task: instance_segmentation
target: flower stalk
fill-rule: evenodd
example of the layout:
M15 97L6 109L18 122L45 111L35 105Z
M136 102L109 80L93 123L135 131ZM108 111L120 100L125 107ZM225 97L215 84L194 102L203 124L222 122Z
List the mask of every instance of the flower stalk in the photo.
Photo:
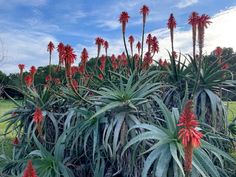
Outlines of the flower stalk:
M192 100L188 100L185 105L184 109L181 115L179 120L179 124L176 125L181 127L181 128L178 133L179 137L182 141L182 144L184 148L184 169L186 173L186 177L190 177L192 170L192 165L193 149L196 148L200 147L201 143L200 141L203 136L203 134L199 132L196 128L199 124L197 120L196 121L196 117L192 110L193 106L193 102Z

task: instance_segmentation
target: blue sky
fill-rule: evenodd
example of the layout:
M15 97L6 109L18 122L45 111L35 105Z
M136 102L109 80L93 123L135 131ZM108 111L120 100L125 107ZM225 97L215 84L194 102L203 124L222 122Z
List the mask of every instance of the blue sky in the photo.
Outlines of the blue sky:
M168 48L169 42L166 27L166 22L170 13L174 13L178 27L176 34L176 47L183 52L188 52L191 39L190 33L190 27L187 23L187 18L192 11L196 11L200 13L205 13L213 17L213 22L217 21L218 25L212 26L213 30L209 26L210 36L208 46L206 44L206 53L211 51L214 43L224 44L236 49L236 43L227 43L230 31L218 31L222 28L227 27L222 24L227 19L231 19L236 11L236 0L166 0L164 1L152 0L62 0L7 0L0 0L0 34L1 46L0 50L4 53L5 59L0 69L7 73L12 72L17 72L17 63L25 63L29 68L32 64L38 66L47 64L48 59L46 50L47 44L51 39L56 44L60 41L71 44L79 54L84 46L88 48L90 56L94 56L96 52L94 44L94 40L98 35L109 41L111 46L108 53L120 53L123 49L121 38L121 29L118 18L121 11L127 11L131 17L127 27L127 35L135 35L136 41L140 39L142 20L139 10L142 5L145 4L150 7L150 15L148 15L146 33L155 34L160 40L160 47L163 49L157 58L164 57L164 49ZM55 53L54 58L54 63L57 61ZM232 28L236 30L235 24ZM220 38L218 34L223 35ZM229 21L226 25L230 25ZM215 40L216 36L219 40Z

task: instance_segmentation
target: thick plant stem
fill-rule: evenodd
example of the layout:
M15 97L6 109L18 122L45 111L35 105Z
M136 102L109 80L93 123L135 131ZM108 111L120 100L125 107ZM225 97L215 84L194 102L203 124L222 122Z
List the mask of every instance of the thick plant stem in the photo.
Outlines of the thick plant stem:
M50 52L49 59L49 75L51 78L51 63L52 57Z
M196 82L194 87L192 95L194 96L194 95L197 90L197 86L201 85L200 84L201 75L202 61L203 59L201 55L199 55L199 59L198 64L199 62L198 66Z
M141 58L140 58L140 62L142 62L142 59L143 59L144 33L145 32L145 23L143 23L143 29L142 29L142 44L141 44L142 46L141 46ZM141 64L140 64L141 65ZM140 67L141 67L141 66Z
M132 59L133 57L133 47L134 46L130 45L131 53Z
M20 87L23 91L23 73L21 73L20 76Z
M129 56L126 43L125 36L125 32L123 32L123 40L126 53L127 57L128 59L129 57Z
M196 60L196 27L193 26L192 29L192 33L193 47L193 58L195 62Z
M170 31L171 39L171 43L172 55L173 57L174 47L174 40L173 42L174 38L174 33L173 35L174 32L172 28Z
M98 63L100 52L100 48L98 48L98 53L96 58L95 67L94 69L96 70L98 67Z
M171 42L171 48L172 52L171 55L173 64L174 78L177 82L178 78L177 77L176 65L174 53L174 33L173 29L170 30Z
M129 56L127 47L125 37L125 32L123 32L123 40L126 53L129 65L131 65L131 62Z
M191 177L192 165L193 149L193 147L191 143L188 143L190 144L186 144L188 145L184 147L184 164L185 172L186 176L184 177Z

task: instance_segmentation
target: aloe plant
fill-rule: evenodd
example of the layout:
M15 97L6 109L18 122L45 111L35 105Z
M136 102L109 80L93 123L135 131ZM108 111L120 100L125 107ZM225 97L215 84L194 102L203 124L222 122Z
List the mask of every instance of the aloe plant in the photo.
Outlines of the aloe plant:
M171 113L168 109L159 98L154 98L158 104L166 121L167 127L158 126L150 124L140 124L133 127L128 132L137 131L141 131L141 133L135 137L131 139L124 148L123 151L124 152L128 149L136 146L141 144L145 144L147 148L139 152L139 156L143 156L146 157L142 171L142 177L151 176L158 176L162 177L173 176L184 176L184 170L182 164L184 154L182 145L178 138L177 131L178 133L178 128L176 125L178 121L179 115L179 109L173 108ZM223 151L216 147L203 140L201 148L195 150L193 157L193 176L214 176L219 177L223 175L227 176L224 168L224 164L223 159L228 160L235 164L236 163L235 159ZM210 154L212 154L221 162L219 167L212 162Z

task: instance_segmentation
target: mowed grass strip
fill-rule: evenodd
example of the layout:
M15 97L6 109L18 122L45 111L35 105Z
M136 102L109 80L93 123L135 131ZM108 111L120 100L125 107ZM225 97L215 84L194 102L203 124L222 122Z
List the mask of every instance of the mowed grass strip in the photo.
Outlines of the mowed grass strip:
M5 137L4 136L0 136L0 155L3 154L8 155L6 156L11 156L13 147L12 148L12 143L14 136L15 135L10 134ZM9 100L0 100L0 116L2 119L3 114L9 111L15 107L15 104ZM6 122L4 123L0 123L0 135L2 135L4 133L5 129L7 123ZM0 160L0 169L1 167L1 163L3 162L1 158Z
M228 120L230 124L232 121L236 116L236 101L232 101L230 102L225 102L227 108L227 105L229 109L228 110Z
M2 117L4 113L8 112L9 111L15 107L15 104L9 100L0 100L0 116ZM6 123L0 123L0 134L4 133L5 127L6 127Z

